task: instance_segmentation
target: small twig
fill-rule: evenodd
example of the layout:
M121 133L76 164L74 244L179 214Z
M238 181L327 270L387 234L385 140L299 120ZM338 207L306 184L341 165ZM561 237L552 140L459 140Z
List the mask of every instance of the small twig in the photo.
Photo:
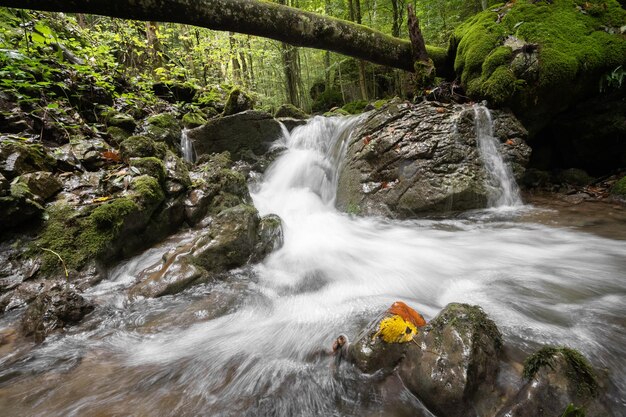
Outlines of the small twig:
M57 257L60 261L64 269L65 274L66 278L67 286L69 289L69 275L68 270L64 261L60 255L56 252L50 249L41 247L40 249L51 253L57 256Z

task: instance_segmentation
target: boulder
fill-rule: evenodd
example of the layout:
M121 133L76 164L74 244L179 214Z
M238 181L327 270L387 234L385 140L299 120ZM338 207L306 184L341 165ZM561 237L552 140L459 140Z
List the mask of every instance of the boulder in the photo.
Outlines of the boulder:
M146 120L145 129L145 134L149 137L158 142L162 142L169 146L172 149L180 149L180 140L182 132L181 125L173 113L161 113L150 117Z
M502 342L501 335L494 322L478 307L465 304L448 304L415 338L416 344L407 344L405 357L398 369L400 377L408 389L439 417L465 417L476 413L476 397L483 397L477 392L489 392L495 388Z
M309 117L304 111L291 104L282 104L274 114L274 118L290 118L303 120Z
M103 115L105 120L104 120L108 127L116 127L121 129L129 134L133 133L137 126L137 122L135 120L131 115L111 110Z
M63 187L61 181L51 173L46 171L40 171L38 172L24 174L19 177L19 181L25 184L33 194L43 201L46 201L60 191Z
M166 173L165 178L165 190L168 195L176 195L187 189L192 185L187 166L183 160L172 152L168 150L164 160Z
M260 220L256 209L250 205L242 204L235 207L224 210L216 216L208 229L208 233L196 242L190 254L193 263L211 272L221 272L244 265L250 258L257 242L257 233Z
M588 361L578 352L568 348L545 347L527 358L524 364L524 375L528 381L517 394L498 412L497 417L571 416L585 415L590 416L610 416L609 410L599 401L599 387L595 374Z
M246 151L251 151L257 155L263 155L268 151L272 143L282 135L281 125L268 113L250 110L230 116L211 119L203 126L188 131L188 138L192 141L194 149L198 156L228 151L234 160L241 160Z
M238 88L233 88L229 94L224 108L223 115L227 116L253 109L253 101L251 97L245 92Z
M0 230L10 230L24 225L34 220L39 221L44 210L41 204L37 201L38 199L30 190L27 184L20 181L20 177L16 177L10 185L10 194L0 198Z
M72 143L72 152L85 169L92 171L98 170L108 163L109 161L103 154L103 153L112 151L112 148L103 140L99 138L89 139L83 138Z
M347 359L353 363L362 371L368 373L382 372L384 374L390 373L402 359L411 343L426 323L422 316L403 302L397 301L381 315L373 320L356 338L354 342L348 346Z
M183 116L182 121L183 127L189 129L198 127L206 123L207 119L206 120L207 115L198 109L187 113Z
M281 219L278 215L270 214L261 218L258 228L258 240L255 246L252 261L260 261L272 252L281 248L284 242L283 228Z
M74 290L60 283L47 290L40 294L25 312L21 322L21 329L24 336L34 338L36 342L40 343L52 332L75 324L81 321L83 317L93 310L94 306L86 300Z
M127 160L133 157L152 157L163 158L166 153L166 148L162 147L149 137L144 135L137 135L129 137L122 142L120 146L120 154L123 159Z
M485 185L487 174L477 146L473 108L469 106L424 102L415 105L395 99L367 116L354 130L349 140L347 154L338 179L337 204L339 209L355 214L380 215L402 218L485 207L488 199L488 191ZM494 136L500 141L500 153L516 175L521 176L530 155L530 150L524 141L527 132L511 114L500 111L492 111Z
M40 144L15 140L0 138L0 173L10 180L19 175L26 173L40 171L51 171L55 165L55 160L49 155L44 147Z

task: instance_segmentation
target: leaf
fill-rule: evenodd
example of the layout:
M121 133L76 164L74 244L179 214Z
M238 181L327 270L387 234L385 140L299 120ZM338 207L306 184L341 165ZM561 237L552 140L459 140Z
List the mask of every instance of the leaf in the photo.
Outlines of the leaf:
M394 316L387 317L381 320L379 324L379 330L373 337L375 340L378 336L382 337L383 341L387 343L404 343L412 341L414 337L419 333L415 325L398 315L392 315Z
M392 314L397 315L410 322L417 327L422 327L426 325L426 322L422 315L415 310L410 307L402 301L397 301L392 304L392 306L388 309L388 313Z
M105 159L116 162L120 162L121 160L119 153L112 151L105 151L101 154L104 159Z
M51 103L46 106L47 109L55 109L59 108L59 104L57 103Z
M111 196L107 196L103 197L94 198L91 203L98 203L105 202L111 199Z

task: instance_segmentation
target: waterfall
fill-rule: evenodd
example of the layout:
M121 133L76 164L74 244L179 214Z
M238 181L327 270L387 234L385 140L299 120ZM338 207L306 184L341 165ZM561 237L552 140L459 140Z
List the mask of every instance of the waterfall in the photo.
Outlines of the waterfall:
M519 206L523 204L519 193L519 189L516 183L509 165L505 163L498 149L500 143L493 133L493 122L489 109L483 105L475 104L473 108L475 119L475 127L478 146L487 174L485 185L489 193L489 199L488 203L490 207L515 206Z
M181 139L180 143L182 156L185 161L193 163L194 161L194 156L193 143L188 137L187 133L189 129L183 129L181 135Z

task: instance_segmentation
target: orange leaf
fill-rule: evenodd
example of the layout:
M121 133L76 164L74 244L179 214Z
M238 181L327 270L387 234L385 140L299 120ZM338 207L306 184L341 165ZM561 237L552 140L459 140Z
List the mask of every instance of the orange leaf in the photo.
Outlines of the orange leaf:
M367 145L371 142L371 136L366 136L363 140L364 144Z
M506 145L510 145L510 146L514 145L514 141L512 139L508 139L505 143Z
M120 162L121 160L120 156L117 152L111 151L105 151L101 154L104 159L105 159L116 162Z
M401 301L397 301L392 304L392 306L388 309L388 313L392 314L397 315L408 321L413 324L417 327L422 327L426 325L426 322L422 315Z
M444 113L445 111L446 110L442 107L439 107L435 110L439 113Z

